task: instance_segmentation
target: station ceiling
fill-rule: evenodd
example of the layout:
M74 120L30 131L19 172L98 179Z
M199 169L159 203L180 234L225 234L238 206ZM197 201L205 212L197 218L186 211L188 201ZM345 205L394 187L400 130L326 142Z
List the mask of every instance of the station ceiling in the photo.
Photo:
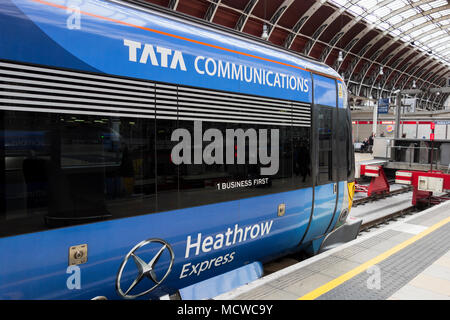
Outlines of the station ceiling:
M337 70L344 78L354 100L362 101L392 96L396 89L421 89L425 93L417 95L418 105L430 110L442 109L445 101L449 96L448 92L430 93L428 89L444 87L450 74L450 0L131 0L131 2L144 2L169 9L256 37L261 38L264 24L268 27L268 41L274 44L323 62Z

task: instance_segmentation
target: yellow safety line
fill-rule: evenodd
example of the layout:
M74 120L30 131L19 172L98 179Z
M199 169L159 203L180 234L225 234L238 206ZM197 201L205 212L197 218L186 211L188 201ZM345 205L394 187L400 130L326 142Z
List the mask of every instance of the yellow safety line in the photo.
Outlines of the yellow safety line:
M321 286L297 299L300 300L311 300L315 299L329 291L335 288L346 281L352 278L360 273L364 271L371 266L379 263L384 260L390 256L403 249L422 238L439 228L450 222L450 217L445 219L427 229L422 232L403 242L385 252L370 260L366 262L346 273L331 281Z

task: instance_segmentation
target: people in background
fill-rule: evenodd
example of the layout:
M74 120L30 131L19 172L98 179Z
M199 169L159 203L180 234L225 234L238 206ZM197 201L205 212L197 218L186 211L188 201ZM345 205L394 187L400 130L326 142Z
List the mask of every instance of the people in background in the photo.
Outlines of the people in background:
M122 159L120 167L120 174L122 178L122 182L124 187L125 195L129 196L133 193L134 185L134 169L131 155L129 150L127 146L125 146L123 150L122 157Z
M369 136L368 141L369 146L373 146L373 142L375 134L373 133Z

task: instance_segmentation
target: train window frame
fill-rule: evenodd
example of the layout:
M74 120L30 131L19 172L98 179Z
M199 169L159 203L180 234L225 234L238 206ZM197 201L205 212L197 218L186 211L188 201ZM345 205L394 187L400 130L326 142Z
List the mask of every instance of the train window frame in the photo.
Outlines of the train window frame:
M176 197L170 199L175 200L173 206L169 207L160 206L159 200L161 200L157 182L159 177L158 162L157 138L159 120L158 116L147 118L145 120L149 126L154 125L149 130L154 132L153 137L147 137L149 145L153 144L153 160L155 169L154 176L155 183L154 192L155 204L150 206L155 209L143 212L143 211L124 213L121 217L108 214L94 215L80 219L53 219L49 225L49 219L44 219L48 225L42 226L24 226L29 223L21 224L22 219L12 219L3 229L0 233L0 238L64 227L75 225L92 223L107 220L131 217L199 206L229 201L235 201L252 197L264 195L268 195L313 187L313 157L312 153L313 143L313 125L312 121L313 113L313 104L288 100L284 100L287 105L291 105L291 110L293 105L299 103L309 108L309 123L304 126L293 126L294 121L291 115L295 114L291 111L290 119L284 126L271 126L274 128L285 128L287 136L286 143L280 143L279 148L283 148L288 151L287 176L283 178L285 182L279 189L268 189L266 192L262 187L255 193L246 195L244 194L233 197L229 197L219 201L214 201L207 203L198 203L191 206L180 203L180 168L177 168L175 193ZM294 150L293 141L295 128L307 128L297 130L302 133L302 138L306 139L306 143L310 151L306 161L311 166L309 172L306 172L306 179L295 177L294 172ZM8 130L5 126L5 122L7 117L7 113L17 113L25 116L38 117L44 117L50 115L51 118L58 119L68 119L73 117L77 118L78 112L69 113L26 111L27 112L2 110L0 118L4 121L0 124L3 133ZM55 152L61 152L61 136L56 133L52 134ZM87 168L86 166L78 168L68 168L67 158L63 161L57 157L55 159L64 170L83 170ZM116 118L120 121L125 121L135 123L140 119L136 117L121 117L119 114ZM7 214L6 194L1 194L4 199L0 214ZM172 117L170 121L176 122L176 127L179 127L179 121L178 117ZM4 155L5 151L1 147L0 154ZM0 163L6 163L3 156ZM108 116L96 115L92 116L104 117L108 118ZM248 124L249 128L257 125ZM4 180L5 189L8 188ZM177 93L178 95L178 86L176 86ZM111 120L115 116L110 116ZM73 119L73 121L78 120L83 119ZM280 155L283 150L279 150ZM134 192L129 192L130 196ZM238 94L244 96L249 96L242 94ZM56 216L50 218L59 218Z
M316 150L317 158L316 165L317 169L316 176L316 186L323 185L336 182L337 169L336 162L336 136L335 132L336 128L336 116L337 110L335 106L334 107L326 105L315 105L316 121L316 140L315 138L316 146ZM326 149L322 149L322 145L320 135L321 125L320 118L322 113L326 112L332 115L328 120L328 124L331 129L331 134L329 139L329 147ZM321 171L321 158L324 152L328 152L327 167L327 177L325 180Z

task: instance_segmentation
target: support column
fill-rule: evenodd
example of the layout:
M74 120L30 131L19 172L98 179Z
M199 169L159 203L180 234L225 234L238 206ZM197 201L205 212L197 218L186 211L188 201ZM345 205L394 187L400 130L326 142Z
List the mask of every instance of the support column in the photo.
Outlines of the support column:
M377 135L378 113L378 102L374 105L373 110L373 121L372 134L373 132L376 136Z
M401 112L401 93L399 92L397 93L396 104L396 108L395 127L395 139L401 138L400 137L400 130Z

